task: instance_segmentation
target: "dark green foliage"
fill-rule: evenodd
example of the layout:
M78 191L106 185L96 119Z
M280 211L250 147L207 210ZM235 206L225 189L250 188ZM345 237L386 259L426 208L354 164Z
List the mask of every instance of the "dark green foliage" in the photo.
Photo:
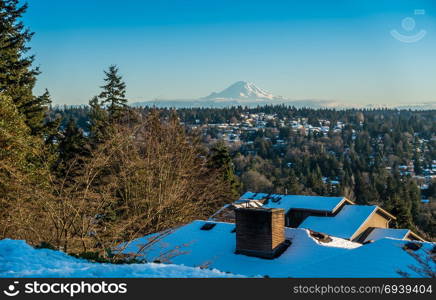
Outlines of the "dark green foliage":
M107 137L109 133L110 127L108 111L104 109L99 102L97 97L92 98L89 103L90 108L89 113L89 125L88 129L90 138L93 143L96 144L102 143Z
M108 70L109 71L104 71L105 76L104 80L106 85L101 86L102 91L98 97L101 105L107 107L109 115L109 120L112 122L118 122L122 118L127 106L126 91L126 85L118 73L119 70L117 66L111 65Z
M66 161L73 159L74 157L81 156L85 155L87 151L85 150L86 142L81 129L77 127L76 121L74 119L70 119L67 126L63 132L63 137L60 139L58 152L59 151L60 158Z
M67 124L66 128L58 135L57 160L54 164L53 169L54 173L59 181L65 186L67 186L74 181L74 177L79 176L83 174L83 167L86 157L88 157L90 148L88 140L84 137L82 129L78 128L74 119L70 119Z
M286 187L285 191L287 194L296 195L302 194L303 192L301 185L299 182L299 181L293 170L291 170L289 174L287 184L286 182Z
M224 180L228 185L231 194L235 199L240 195L239 191L240 185L238 180L234 173L234 168L231 156L227 148L224 143L219 142L211 148L210 161L209 167L213 169L222 170L222 175Z
M21 20L23 15L27 9L27 4L20 5L18 0L0 0L0 92L10 97L18 109L20 113L24 115L26 124L31 128L31 134L36 135L41 134L44 126L43 121L46 110L51 101L47 92L37 98L33 95L32 90L35 85L36 77L39 73L38 68L31 67L35 57L26 55L30 48L27 45L30 41L33 35L31 31L25 27Z
M89 125L87 127L93 145L99 144L105 141L110 135L113 128L113 125L122 123L123 120L130 117L129 110L127 106L126 91L126 86L118 72L118 68L114 65L109 67L108 71L104 71L105 76L104 80L106 84L102 86L102 92L97 96L91 99L89 103Z
M47 242L42 242L38 245L34 247L37 249L44 249L57 250L56 247L55 247L51 244Z

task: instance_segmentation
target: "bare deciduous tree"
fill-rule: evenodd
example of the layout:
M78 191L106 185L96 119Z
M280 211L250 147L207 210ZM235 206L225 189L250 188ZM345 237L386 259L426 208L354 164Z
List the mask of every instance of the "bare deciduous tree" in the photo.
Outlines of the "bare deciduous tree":
M206 218L226 202L231 202L231 192L220 174L220 170L215 170L208 167L206 150L202 147L196 137L186 135L175 114L167 120L161 120L158 111L153 111L143 121L133 126L115 126L112 136L91 150L89 156L75 159L69 162L65 178L50 177L48 187L39 193L23 191L28 194L20 199L30 199L24 202L29 219L22 218L18 227L25 229L28 236L9 234L13 238L24 238L34 244L45 241L67 252L78 253L92 251L102 253L122 243L127 246L129 241L147 234L163 231L186 223L196 219ZM80 172L69 172L80 167ZM37 232L34 236L29 232Z

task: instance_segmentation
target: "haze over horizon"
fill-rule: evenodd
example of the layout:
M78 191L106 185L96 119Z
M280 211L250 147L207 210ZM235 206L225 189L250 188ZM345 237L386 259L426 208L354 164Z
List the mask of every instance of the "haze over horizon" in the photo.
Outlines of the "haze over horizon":
M130 101L135 102L157 99L196 99L221 91L237 81L249 81L273 94L295 100L313 99L330 100L353 104L410 104L436 101L436 60L434 56L436 48L436 2L429 0L408 1L404 0L362 1L337 1L333 3L317 0L301 2L293 1L224 1L215 2L195 0L189 1L151 1L127 0L120 6L119 1L107 0L103 5L99 0L49 1L28 0L29 8L24 20L25 24L36 33L30 45L42 72L34 92L41 94L45 88L49 89L55 104L86 104L92 96L98 94L103 78L103 71L111 64L117 64L126 82ZM402 38L421 37L413 42ZM395 30L400 34L400 39L391 33Z

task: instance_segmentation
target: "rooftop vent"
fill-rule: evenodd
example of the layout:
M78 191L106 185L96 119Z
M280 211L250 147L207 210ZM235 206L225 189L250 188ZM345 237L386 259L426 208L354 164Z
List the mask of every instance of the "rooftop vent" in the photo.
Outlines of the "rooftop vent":
M406 243L403 247L404 250L408 250L415 251L419 250L422 246L422 244L420 243L419 243L410 242Z
M284 230L284 209L250 208L235 208L236 224L236 253L245 255L271 259L280 256L287 248L291 243L285 239Z
M210 230L216 226L216 224L214 223L206 223L199 229L202 230L206 230L206 231Z
M278 196L277 197L273 197L272 200L272 202L276 203L280 201L282 198L283 197Z

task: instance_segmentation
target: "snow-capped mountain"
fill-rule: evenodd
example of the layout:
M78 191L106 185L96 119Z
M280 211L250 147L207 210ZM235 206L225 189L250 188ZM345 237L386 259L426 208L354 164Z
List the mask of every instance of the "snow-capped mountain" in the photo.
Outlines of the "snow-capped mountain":
M152 105L160 107L225 107L238 105L249 106L253 106L269 104L278 104L287 103L292 101L283 97L273 95L265 90L258 87L253 83L244 81L238 81L220 92L214 92L207 96L195 99L156 100L154 101L139 102L132 104L135 106L148 106Z
M215 92L204 98L204 99L215 100L224 100L222 99L231 100L229 99L236 100L275 100L284 99L281 97L277 97L270 93L258 87L254 84L250 82L242 81L238 81L222 91L217 93Z
M173 99L175 100L162 99L150 101L138 102L131 104L134 106L145 106L168 107L180 108L185 107L214 107L218 108L242 105L243 106L254 107L260 105L276 105L283 104L300 108L304 107L317 108L333 108L337 109L358 108L379 108L384 107L388 108L411 109L423 110L428 109L436 109L436 102L420 103L416 103L412 105L374 105L352 104L339 101L331 100L308 99L302 100L296 100L274 95L261 88L257 87L254 83L243 81L238 81L220 92L214 92L205 97L193 99Z

